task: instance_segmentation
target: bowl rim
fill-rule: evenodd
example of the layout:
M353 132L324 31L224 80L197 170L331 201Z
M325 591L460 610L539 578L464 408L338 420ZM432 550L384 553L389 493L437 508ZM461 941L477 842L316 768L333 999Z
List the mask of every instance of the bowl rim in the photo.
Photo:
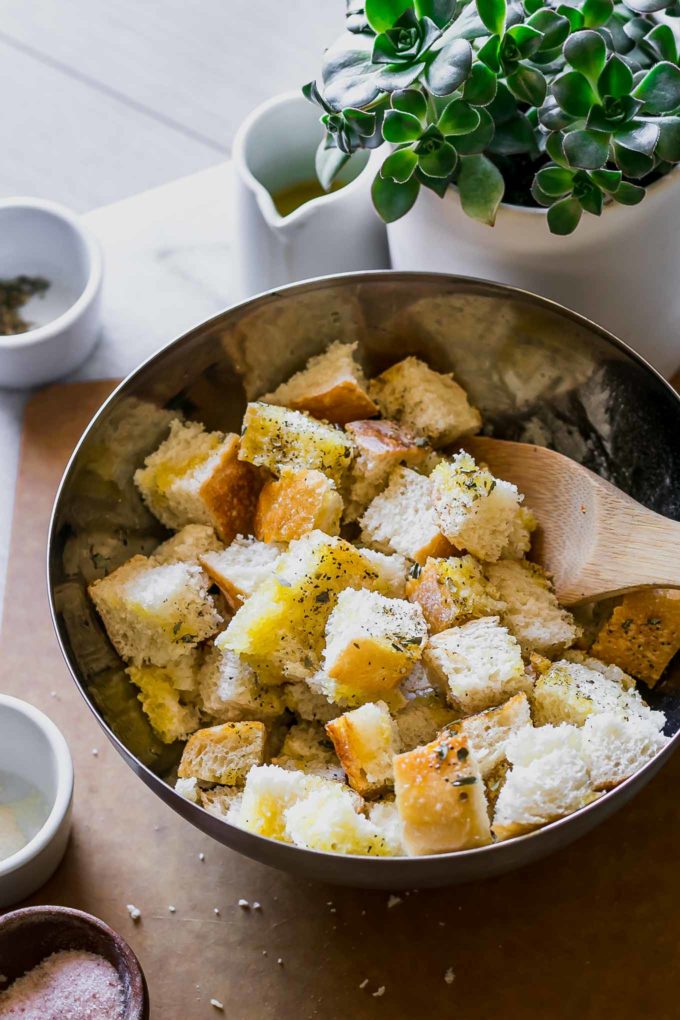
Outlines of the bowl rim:
M103 275L103 258L101 246L95 235L82 221L78 215L62 204L46 199L19 196L0 200L0 217L5 209L26 209L57 219L64 223L83 244L87 255L87 280L79 295L69 307L57 317L42 325L17 335L0 334L0 349L18 350L37 346L68 330L87 310L96 299L101 288Z
M29 703L9 695L0 693L0 712L4 709L22 716L43 734L54 754L56 766L56 791L48 816L39 830L25 846L0 862L0 882L4 882L9 876L34 861L56 837L64 820L68 814L73 796L74 774L71 755L65 738L54 722L44 713Z
M600 812L603 806L620 800L623 805L644 776L650 778L680 745L680 728L669 740L667 744L631 776L580 809L530 832L475 848L430 855L375 857L303 848L243 830L224 819L217 818L205 809L185 798L136 757L116 735L95 707L69 658L61 638L51 580L51 552L56 536L57 512L78 455L89 435L109 407L136 376L146 371L169 351L199 332L207 331L226 315L244 312L268 299L274 300L288 293L320 289L331 283L335 284L368 281L426 281L463 285L479 295L508 295L566 318L581 327L594 333L646 369L667 391L680 411L680 395L650 363L624 341L587 317L555 301L522 288L476 277L428 271L367 270L321 276L264 291L230 305L175 337L147 358L114 387L84 430L66 465L54 499L48 531L46 562L46 578L51 619L59 646L70 673L88 707L118 752L154 792L166 791L163 798L173 809L211 836L208 825L216 820L255 844L262 842L277 849L279 855L360 862L365 868L414 872L414 883L424 862L467 860L495 854L498 858L510 848L530 842L549 841L557 831L575 825L575 821Z

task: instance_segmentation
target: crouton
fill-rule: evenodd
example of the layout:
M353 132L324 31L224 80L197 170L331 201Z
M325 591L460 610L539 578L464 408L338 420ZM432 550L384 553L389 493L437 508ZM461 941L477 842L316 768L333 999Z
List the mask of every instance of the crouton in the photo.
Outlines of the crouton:
M227 548L217 552L206 552L199 557L200 564L213 582L217 584L232 610L237 611L244 600L251 596L261 582L273 573L274 567L282 550L281 546L258 541L256 538L238 535Z
M446 446L464 436L476 433L481 427L481 417L479 411L470 405L465 392L454 380L453 375L438 373L416 357L407 357L393 366L371 381L369 392L378 405L383 416L409 427L417 434L428 439L434 447Z
M425 694L420 694L409 699L404 707L395 712L394 719L398 730L402 751L409 751L418 746L431 742L446 725L456 719L458 714L448 706L438 694L432 692Z
M184 749L178 770L178 777L183 778L194 777L198 780L228 786L242 785L250 769L263 763L266 734L264 723L257 721L226 722L216 726L197 730L189 739Z
M312 687L303 679L299 682L287 683L281 687L281 694L285 707L294 713L301 720L325 723L336 717L339 712L338 707L330 702L319 690Z
M199 676L199 694L201 706L206 715L219 722L250 720L267 721L281 714L284 706L280 695L276 689L260 686L253 669L234 652L213 647L207 654Z
M305 721L293 725L286 735L278 755L272 759L272 764L287 769L295 770L328 779L344 782L345 776L343 768L333 748L333 744L321 723Z
M405 594L406 582L409 569L408 562L401 554L385 554L372 549L362 548L361 552L363 556L378 574L382 592L391 598L403 598Z
M207 431L197 422L183 423L177 419L172 422L169 437L145 461L144 467L135 472L134 481L151 512L168 527L176 530L193 523L211 525L227 545L237 534L250 531L261 481L256 470L239 458L239 436Z
M201 790L195 777L191 777L182 779L178 778L175 783L174 789L178 793L185 799L192 803L200 804L201 794Z
M400 750L398 732L386 704L380 701L366 704L342 715L327 724L326 728L351 787L363 797L374 797L386 792L393 787L392 757Z
M591 783L587 761L583 751L581 730L573 726L564 724L558 726L524 727L509 738L506 745L506 755L512 766L497 799L493 823L493 832L497 839L502 840L523 834L565 816L591 802L596 796Z
M430 633L434 634L479 617L501 614L506 609L506 604L494 586L486 578L479 563L470 555L442 559L428 558L421 569L416 566L407 582L406 593L408 600L420 605Z
M352 466L344 515L344 520L351 521L358 519L369 504L387 485L391 473L397 466L419 467L432 452L426 440L394 422L385 420L353 421L346 426L346 431L353 441L355 452L355 459Z
M540 726L549 723L557 724L564 722L579 726L583 725L589 716L605 712L612 712L623 718L644 716L656 721L658 730L662 728L665 720L662 712L652 712L634 687L627 686L600 671L579 663L560 660L535 680L532 697L532 709L535 723Z
M304 413L269 404L257 402L248 404L243 421L243 428L239 455L242 460L265 468L278 475L285 466L299 471L306 468L318 470L331 477L339 488L351 464L353 452L350 438L339 427L321 422Z
M273 574L262 583L238 611L216 642L219 647L231 649L241 655L256 669L261 680L274 683L302 679L311 675L318 666L324 643L324 628L340 591L348 586L384 589L386 584L361 551L342 539L331 537L316 531L293 543L277 562Z
M506 606L499 614L503 623L518 641L526 657L533 651L546 656L559 655L579 637L580 630L571 613L559 606L550 581L544 570L536 564L522 560L500 560L487 566L487 576L497 590Z
M383 799L372 802L367 805L367 812L369 820L376 828L384 842L387 851L390 856L407 856L403 843L402 826L398 809L394 799Z
M528 553L531 547L532 534L538 526L538 522L534 514L528 507L520 505L512 520L508 539L500 554L500 559L520 560Z
M377 592L348 588L340 593L326 625L326 642L323 654L323 671L334 681L337 692L341 697L349 697L355 690L360 694L375 693L395 687L401 679L407 675L421 655L427 636L427 631L420 607L399 599L389 599Z
M139 666L150 663L159 666L165 666L182 658L189 649L216 633L222 621L208 592L208 581L198 565L178 562L158 565L144 556L135 556L112 573L89 586L88 591L103 622L112 643L121 656Z
M597 790L608 790L629 777L650 760L666 745L667 739L660 731L654 719L634 715L624 718L615 713L604 712L590 715L583 726L583 746L593 787Z
M338 341L330 345L326 351L309 359L304 369L298 372L274 391L259 398L264 402L308 412L317 418L342 425L357 418L372 417L379 410L368 394L366 381L361 368L354 356L358 343L347 344Z
M150 557L156 564L164 564L176 562L198 563L201 554L220 551L224 548L210 525L191 524L184 527L169 539L157 546Z
M403 826L403 841L409 855L426 855L467 849L487 844L491 839L484 786L477 762L468 747L466 738L462 735L447 734L426 745L394 757L394 769L396 802Z
M432 485L430 479L408 468L398 467L392 472L387 488L372 501L361 518L361 541L366 545L384 553L399 553L422 565L428 557L447 556L452 552L452 546L442 533L432 506Z
M186 740L199 725L199 717L197 709L192 705L181 704L181 694L173 684L166 671L162 668L150 666L141 667L131 666L125 670L135 686L139 688L138 698L153 729L163 743L170 744L177 740Z
M381 856L389 856L392 849L379 829L371 821L358 811L355 796L347 787L337 783L329 783L320 788L313 789L285 810L286 835L291 842L300 847L328 852Z
M507 742L511 735L523 727L531 724L531 716L527 695L523 692L515 695L503 704L447 725L445 732L461 733L466 737L469 749L474 755L478 763L482 777L486 780L497 768L504 759Z
M479 559L489 561L497 560L509 542L521 499L516 487L510 483L496 478L484 468L478 467L470 455L462 451L449 462L443 462L436 467L431 476L433 505L440 530L457 549L471 553Z
M265 484L260 494L255 515L253 530L257 538L268 543L293 541L314 530L319 530L330 535L337 535L340 529L343 501L332 480L319 471L311 469L296 470L283 467L279 478Z
M579 649L570 649L564 652L563 658L569 662L580 664L601 673L609 679L621 685L624 689L635 688L636 684L634 679L617 665L605 663L598 659ZM538 671L544 673L553 665L549 659L541 659L541 666ZM532 654L532 662L536 656Z
M445 694L452 707L463 714L478 712L499 704L511 696L529 687L529 681L525 673L519 644L500 623L498 617L486 617L439 633L431 638L424 653L425 666L431 679Z
M269 838L290 842L286 829L285 811L312 790L324 789L328 786L340 785L324 779L297 771L289 771L275 765L265 765L253 767L247 775L238 823L244 829Z
M613 612L600 631L591 649L593 655L607 662L615 662L626 671L641 680L649 687L654 687L673 657L680 649L680 590L649 589L627 594Z
M217 786L210 789L199 791L199 804L211 814L232 824L238 824L243 793L240 787Z

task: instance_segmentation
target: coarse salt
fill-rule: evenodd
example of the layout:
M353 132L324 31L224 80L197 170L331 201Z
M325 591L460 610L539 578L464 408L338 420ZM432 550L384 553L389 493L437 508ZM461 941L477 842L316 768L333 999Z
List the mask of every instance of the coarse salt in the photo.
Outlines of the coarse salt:
M215 998L211 998L210 1003L211 1006L218 1010L223 1011L224 1007L223 1003L219 1000Z
M138 922L141 917L141 910L132 904L127 904L126 908L133 922Z
M453 970L450 966L447 970L444 976L444 980L447 985L451 985L455 979L455 975Z
M359 989L364 989L368 984L368 978L365 978L359 985Z
M385 986L381 986L371 995L374 997L382 997L385 993L386 989Z
M390 895L387 904L388 908L392 908L402 903L403 901L401 897L394 895Z
M0 1016L5 1020L121 1020L123 1013L123 990L117 973L112 964L97 954L78 950L67 950L54 953L14 982L0 994Z
M238 900L238 904L237 905L242 909L246 910L250 909L250 905L248 901L242 898Z

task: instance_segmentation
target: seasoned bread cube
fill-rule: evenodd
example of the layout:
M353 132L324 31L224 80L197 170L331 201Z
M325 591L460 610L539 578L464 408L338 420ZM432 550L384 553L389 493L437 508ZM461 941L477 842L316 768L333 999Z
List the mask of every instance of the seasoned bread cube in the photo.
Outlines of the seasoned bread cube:
M441 531L456 548L469 552L481 560L496 561L508 545L522 498L513 484L496 478L486 469L478 466L468 453L461 451L449 462L441 462L432 473L432 498L436 516Z
M188 739L177 771L180 778L194 777L200 781L229 786L242 785L250 769L263 763L266 734L265 725L259 721L226 722L224 724L198 730Z
M362 543L384 553L399 553L422 565L428 557L447 556L453 549L441 531L432 504L432 484L430 479L408 468L398 467L392 472L387 488L372 501L360 520Z
M404 846L410 855L421 855L441 853L466 849L487 844L491 839L484 786L478 765L463 735L445 734L426 745L396 756L394 762L396 802L402 822Z
M659 730L656 721L648 717L632 716L624 719L619 714L606 712L589 716L583 727L583 747L589 770L591 782L595 790L608 790L629 777L650 760L666 745L667 739Z
M463 436L478 432L481 426L481 417L478 410L470 405L465 391L455 382L452 374L444 374L434 371L422 361L414 357L407 357L393 366L371 381L370 394L377 403L383 416L389 418L409 427L419 435L428 439L434 447L446 446Z
M216 817L220 818L232 824L237 824L243 795L242 789L238 787L218 786L209 789L199 791L199 805Z
M273 573L240 608L216 642L220 648L228 648L244 657L257 671L262 681L273 682L303 679L313 674L320 660L324 642L324 628L340 591L349 586L384 590L386 584L361 551L342 539L331 537L316 531L293 543L277 562Z
M420 607L399 599L390 599L376 592L348 588L340 593L326 625L326 641L323 657L323 672L334 681L337 694L341 697L348 697L355 691L360 694L375 693L392 688L408 674L421 655L427 636L427 631Z
M135 686L139 688L138 698L147 717L154 731L163 743L170 744L177 740L185 740L199 725L199 715L195 706L182 704L180 691L175 687L167 671L161 668L152 666L132 666L127 668L126 672Z
M338 427L317 420L307 414L270 404L257 402L248 404L243 422L243 428L239 455L241 459L279 474L284 467L295 469L316 469L329 476L339 487L351 464L353 452L350 438Z
M392 758L400 749L398 732L386 704L380 701L366 704L342 715L327 724L326 728L351 787L363 797L375 797L393 788Z
M534 514L528 507L520 505L512 521L508 539L501 552L501 559L520 560L528 553L531 547L532 534L538 526L538 522Z
M367 805L368 820L375 826L384 842L387 853L391 856L407 856L403 843L402 825L398 809L394 799L385 799L372 802Z
M371 501L384 489L394 468L400 466L417 467L423 464L432 452L427 441L410 430L388 420L372 420L368 421L353 421L346 425L346 431L353 441L355 452L355 459L352 466L344 517L348 522L358 519Z
M284 707L279 693L276 689L260 686L253 669L234 652L213 647L207 654L199 676L199 695L201 706L206 715L219 722L250 720L266 721L281 714Z
M409 601L420 605L430 633L435 634L454 626L462 624L479 617L501 614L507 606L499 593L484 575L481 565L470 555L442 559L428 558L422 569L415 568L406 586L406 594Z
M487 566L487 576L498 591L506 607L500 613L502 622L519 642L525 656L534 651L546 656L559 655L580 636L580 629L569 612L559 606L550 581L544 570L536 564L522 560L501 560Z
M331 781L298 771L289 771L275 765L264 765L252 768L247 777L245 785L238 823L244 829L269 838L290 842L286 829L286 810L311 791L339 785Z
M526 726L531 725L531 717L527 695L523 692L515 695L503 704L450 724L446 728L446 732L461 733L466 737L469 748L479 764L481 775L486 780L505 759L507 742L511 735Z
M463 714L478 712L498 704L529 686L529 681L525 673L519 644L500 623L498 617L487 617L441 632L430 639L424 654L425 666L432 681L444 692L452 707Z
M593 655L607 662L615 662L624 670L643 681L649 687L655 686L672 658L680 649L680 590L649 589L625 595L599 633L591 650Z
M534 720L537 725L566 722L579 726L583 725L589 716L604 712L613 712L621 717L644 716L656 721L658 730L662 728L665 719L662 712L652 712L633 685L629 686L626 680L620 682L597 669L575 662L561 659L536 679L533 690L532 705Z
M189 649L216 633L222 621L208 592L208 582L200 567L194 564L177 562L159 565L144 556L136 556L112 573L89 586L88 591L105 626L111 642L121 656L140 666L148 663L165 666L182 658Z
M201 424L194 422L183 423L177 419L172 422L169 437L145 461L144 467L135 472L134 481L148 507L168 528L179 529L190 523L211 525L227 545L236 535L250 530L260 486L259 474L239 457L239 437L233 434L224 435L220 432L206 432Z
M406 583L408 572L408 562L404 557L398 554L386 554L367 548L362 548L361 552L364 557L375 570L379 576L381 588L386 595L393 598L403 598L405 594Z
M273 764L288 770L295 770L328 779L344 782L345 776L342 765L324 728L320 723L305 721L293 725L286 735L278 755L271 760Z
M309 685L304 679L298 682L287 683L281 687L281 695L285 707L294 713L300 720L325 723L336 717L339 711L338 707L330 702L319 690Z
M199 557L203 554L211 552L218 552L224 548L210 525L191 524L184 527L169 539L159 545L153 552L150 557L156 564L164 564L176 562L198 563Z
M314 789L285 810L286 835L291 842L300 847L322 851L377 856L390 856L391 848L386 839L372 822L358 811L355 797L347 787L337 783L330 783L321 788Z
M497 799L492 830L497 839L502 840L523 834L571 813L595 799L583 746L581 731L572 725L548 726L535 727L527 726L511 736L506 745L506 754L512 765Z
M193 777L182 779L178 778L175 783L174 790L191 803L200 804L201 796L201 790L196 779Z
M261 582L271 575L282 550L280 546L261 542L254 538L238 535L227 548L217 552L207 552L199 557L200 564L213 582L217 584L229 605L235 611L240 608L243 601L252 595Z
M404 707L396 711L394 718L399 733L400 743L403 751L409 751L420 745L430 743L444 727L457 717L457 713L446 705L439 694L430 691L410 698Z
M625 689L636 688L636 681L617 665L605 663L578 649L570 649L565 652L563 658L569 662L583 665L602 674L612 681L616 682ZM542 667L537 671L544 673L552 666L551 660L541 659ZM536 658L532 654L532 661Z
M304 369L298 372L274 391L259 398L264 402L308 412L317 418L343 425L358 418L369 417L377 413L378 408L367 393L367 383L362 370L354 356L358 343L349 344L336 341L324 352L309 359Z
M258 539L266 543L294 541L315 529L330 535L337 535L340 529L343 501L332 480L319 471L311 469L296 470L283 467L279 478L265 484L260 494L255 515L253 531Z

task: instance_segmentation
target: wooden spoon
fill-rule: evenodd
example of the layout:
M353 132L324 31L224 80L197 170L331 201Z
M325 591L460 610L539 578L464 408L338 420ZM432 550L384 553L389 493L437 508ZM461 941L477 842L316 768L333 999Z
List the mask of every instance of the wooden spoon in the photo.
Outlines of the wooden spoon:
M535 445L477 437L466 440L465 445L475 459L488 465L493 474L515 484L538 519L539 529L534 539L532 557L552 575L559 601L566 605L588 600L596 600L647 587L680 588L680 524L649 510L586 468L564 455Z

